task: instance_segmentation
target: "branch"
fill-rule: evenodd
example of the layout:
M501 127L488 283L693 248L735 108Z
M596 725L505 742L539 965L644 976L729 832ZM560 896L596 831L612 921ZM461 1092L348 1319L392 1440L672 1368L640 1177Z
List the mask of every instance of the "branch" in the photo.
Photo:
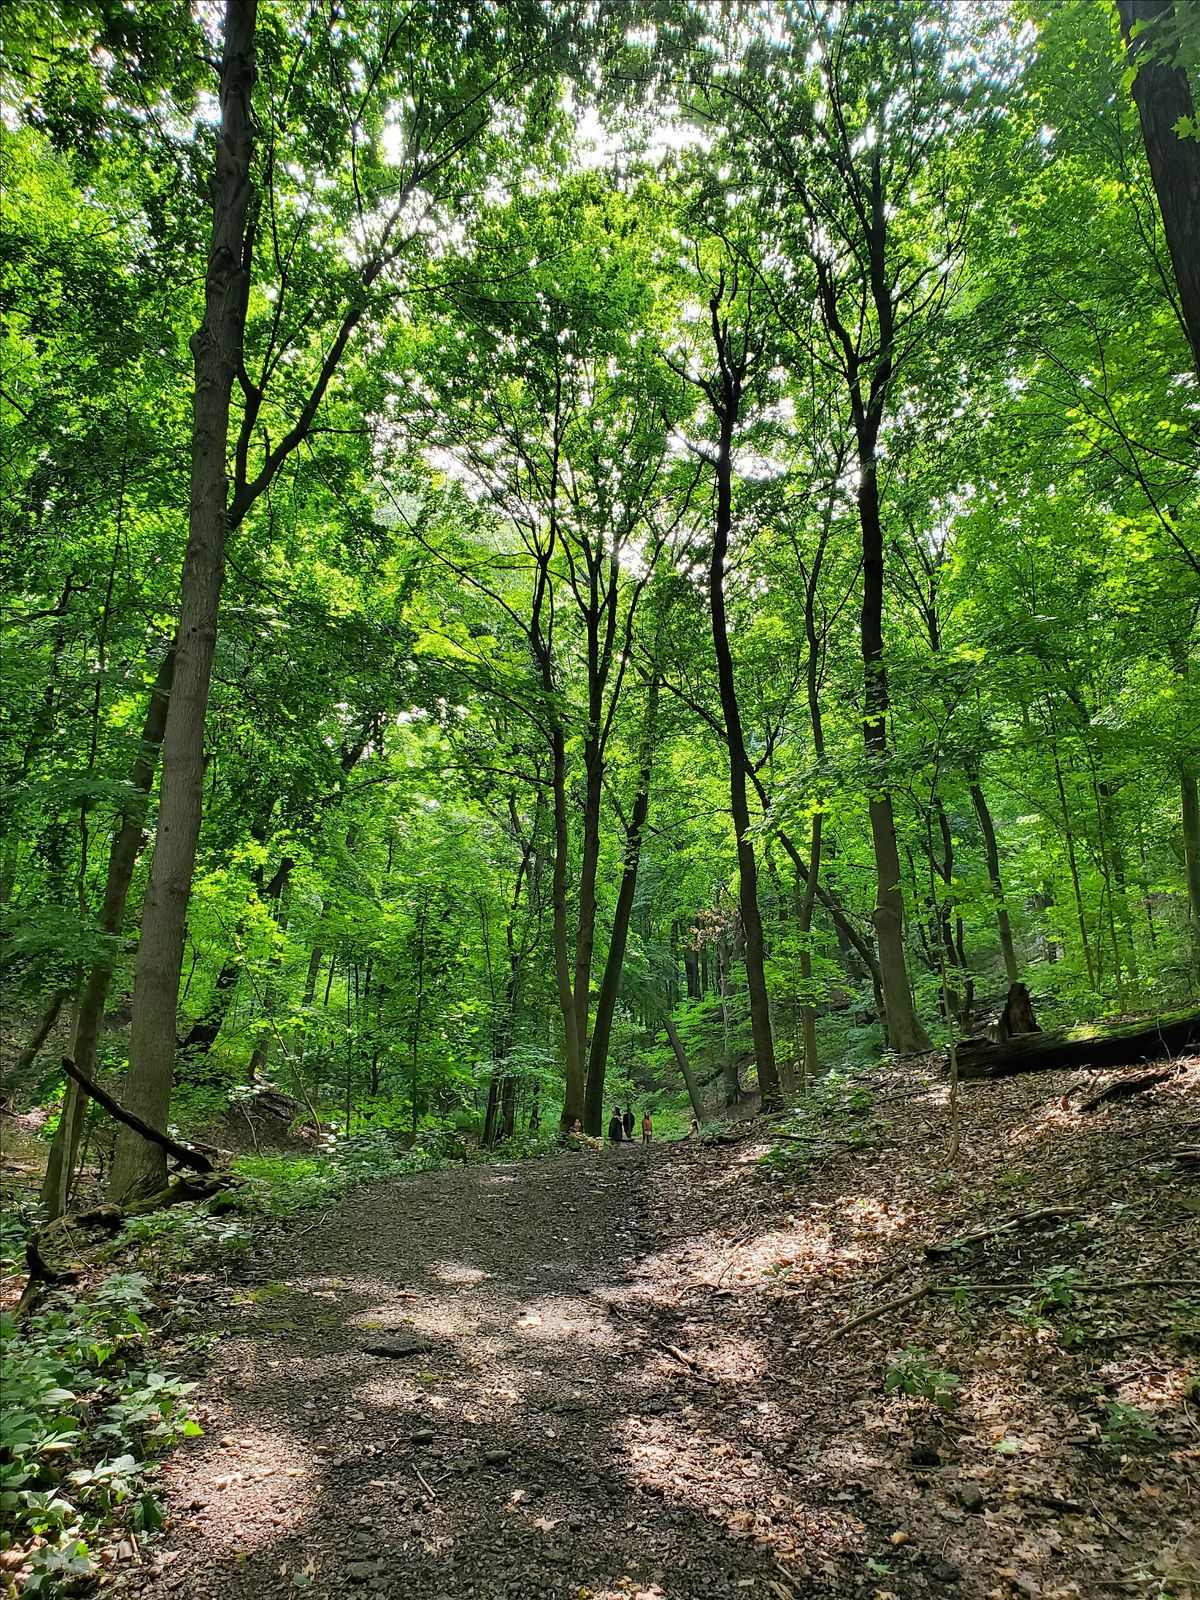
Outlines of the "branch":
M134 1114L123 1108L107 1091L102 1089L78 1069L71 1058L63 1057L62 1062L64 1072L103 1108L119 1121L130 1127L146 1140L164 1149L181 1164L203 1173L210 1173L215 1170L212 1162L205 1156L152 1127Z

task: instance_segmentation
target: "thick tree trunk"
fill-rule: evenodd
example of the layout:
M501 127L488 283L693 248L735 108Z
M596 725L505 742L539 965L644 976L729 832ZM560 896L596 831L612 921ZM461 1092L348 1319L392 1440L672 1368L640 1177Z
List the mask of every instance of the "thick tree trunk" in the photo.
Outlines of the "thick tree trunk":
M221 124L211 189L213 218L203 321L192 341L194 379L189 536L184 562L175 674L163 745L159 814L152 868L144 902L135 976L129 1067L122 1099L128 1109L153 1126L166 1126L171 1096L178 996L187 911L202 813L205 729L229 525L228 450L231 390L241 364L248 289L246 243L254 133L251 102L256 73L255 48L256 0L227 0L220 83ZM125 1127L117 1138L110 1191L117 1204L161 1188L165 1178L165 1152Z
M121 932L128 892L143 839L147 804L166 724L176 653L171 647L162 658L151 693L142 730L140 749L130 776L130 794L111 844L104 897L97 921L106 945L93 965L76 1007L70 1057L86 1079L94 1077L96 1052L115 958L112 942ZM65 1213L77 1160L86 1104L85 1097L76 1080L68 1080L60 1121L53 1139L40 1198L51 1220Z
M995 903L997 927L1007 979L1010 985L1018 981L1020 974L1001 875L997 841L993 818L976 774L972 773L969 779L969 792L984 839L985 853L992 896Z
M732 525L732 435L737 402L727 400L722 419L716 466L717 504L709 579L711 622L719 692L729 754L730 790L739 874L739 905L745 941L745 957L752 1037L763 1107L767 1110L783 1104L776 1062L765 972L765 944L758 895L758 866L750 829L751 823L747 791L747 757L729 639L724 590L725 564Z
M674 1023L669 1016L664 1015L663 1024L688 1093L694 1117L698 1123L704 1119L705 1111L699 1086L691 1066L682 1040Z
M1200 144L1194 134L1175 131L1181 117L1194 121L1195 109L1188 74L1179 57L1177 9L1172 0L1118 0L1118 14L1130 64L1134 71L1132 89L1178 291L1180 315L1191 346L1196 372L1200 377ZM1132 31L1140 24L1136 38Z

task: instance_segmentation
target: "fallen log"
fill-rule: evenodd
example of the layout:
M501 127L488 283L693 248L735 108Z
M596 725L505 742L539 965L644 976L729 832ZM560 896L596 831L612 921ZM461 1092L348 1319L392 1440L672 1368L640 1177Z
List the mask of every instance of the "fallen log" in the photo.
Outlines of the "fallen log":
M1001 1042L966 1040L956 1049L959 1081L986 1080L1029 1072L1079 1068L1099 1069L1130 1066L1200 1048L1200 1012L1159 1018L1155 1022L1084 1028L1015 1036Z

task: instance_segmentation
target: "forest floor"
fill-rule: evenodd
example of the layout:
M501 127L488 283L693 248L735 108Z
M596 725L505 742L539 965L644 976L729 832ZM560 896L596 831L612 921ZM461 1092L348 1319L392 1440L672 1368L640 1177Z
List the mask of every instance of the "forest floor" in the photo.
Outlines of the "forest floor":
M772 1598L1200 1596L1200 1401L1197 1396L1200 1175L1171 1164L1172 1150L1198 1141L1200 1059L1151 1092L1082 1112L1079 1098L1108 1080L1050 1073L964 1088L961 1158L947 1168L945 1086L913 1087L912 1070L876 1077L872 1102L833 1116L811 1159L770 1157L761 1126L733 1145L630 1146L513 1165L448 1168L361 1191L294 1231L252 1281L193 1283L204 1324L219 1332L195 1398L206 1436L179 1448L165 1468L170 1531L118 1579L118 1591L145 1600L253 1600L286 1595L378 1594L411 1600ZM840 1324L919 1288L964 1280L1012 1285L1003 1293L930 1294L839 1336ZM1020 1214L1024 1220L982 1242L928 1258L923 1247ZM926 1395L885 1392L889 1369Z

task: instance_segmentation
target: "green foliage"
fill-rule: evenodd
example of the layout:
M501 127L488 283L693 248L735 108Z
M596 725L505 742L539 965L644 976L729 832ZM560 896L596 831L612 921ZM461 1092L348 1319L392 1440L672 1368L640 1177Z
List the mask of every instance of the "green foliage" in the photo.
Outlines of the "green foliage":
M894 814L907 982L936 1041L981 1029L1008 986L1000 912L1044 1024L1181 1003L1193 993L1197 948L1182 824L1200 742L1195 379L1160 238L1120 37L1104 6L965 7L938 0L812 6L774 30L763 8L631 7L499 1L486 15L418 7L400 52L382 14L356 3L329 29L292 28L281 9L259 8L254 213L292 228L286 250L252 251L242 371L234 391L234 475L250 481L297 417L348 313L354 318L335 378L230 549L207 723L204 816L188 917L174 1120L199 1132L236 1127L246 1086L272 1080L345 1135L371 1127L454 1159L471 1152L500 1102L510 1155L544 1147L566 1086L557 932L593 1030L646 748L651 786L607 1060L615 1087L652 1106L663 1138L691 1125L661 1021L670 1015L713 1112L754 1086L745 955L708 582L716 413L704 388L714 297L755 358L733 441L733 533L724 594L746 752L777 1055L798 1067L815 1017L811 1102L792 1132L843 1118L821 1069L870 1067L885 1039L875 988L877 864L870 801L886 793ZM109 1008L122 1020L150 852L138 859L122 936L100 936L108 841L125 803L148 688L174 629L186 518L192 336L203 309L213 137L207 35L172 1L125 9L17 4L5 58L5 580L1 892L12 1037L93 961L113 962ZM862 453L867 432L878 469L887 750L864 754ZM250 1174L268 1212L351 1182L338 1150ZM186 1254L188 1222L162 1221L139 1233L155 1271ZM571 125L585 103L608 118L600 151L575 145ZM103 1029L97 1071L123 1071L126 1035ZM871 276L865 218L884 223L882 271ZM1194 25L1155 46L1192 63ZM818 890L806 912L807 864L819 844ZM351 116L333 85L365 86Z
M329 1203L362 1184L435 1168L445 1158L438 1148L442 1138L435 1134L408 1151L399 1148L385 1132L379 1131L331 1141L318 1157L250 1156L237 1159L233 1165L245 1184L237 1195L239 1210L276 1218Z
M961 1385L961 1378L952 1372L939 1368L928 1351L919 1347L912 1347L890 1357L884 1380L884 1393L889 1394L899 1393L928 1400L940 1410L951 1411L957 1403L957 1392Z
M55 1294L18 1329L11 1315L0 1318L0 1381L6 1405L0 1428L0 1506L12 1539L37 1542L24 1593L52 1595L68 1580L94 1575L88 1541L118 1525L151 1532L163 1523L153 1492L151 1459L182 1437L201 1431L187 1415L185 1400L193 1386L154 1369L146 1360L148 1281L139 1275L113 1276L86 1299Z
M1104 1419L1101 1425L1101 1436L1105 1444L1115 1451L1122 1452L1154 1444L1160 1439L1160 1432L1152 1415L1137 1407L1110 1400L1104 1404Z

